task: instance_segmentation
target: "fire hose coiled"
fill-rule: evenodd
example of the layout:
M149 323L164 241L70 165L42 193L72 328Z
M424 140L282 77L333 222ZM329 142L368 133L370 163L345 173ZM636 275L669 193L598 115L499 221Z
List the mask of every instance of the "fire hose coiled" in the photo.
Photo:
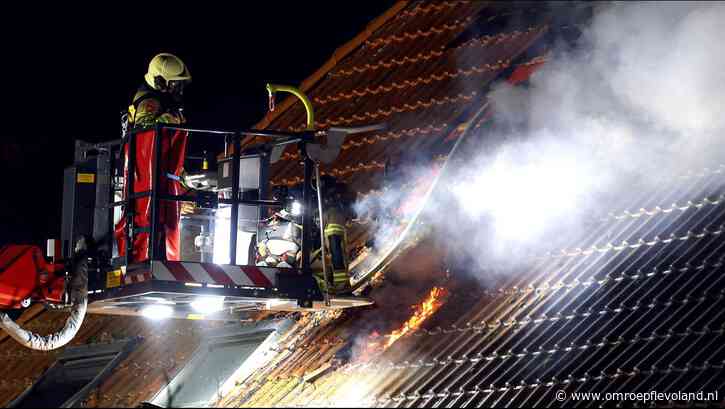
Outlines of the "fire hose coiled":
M62 347L72 340L78 332L86 315L88 299L88 271L89 261L87 257L81 257L74 264L71 279L69 285L70 313L63 328L57 332L49 335L41 335L23 328L14 321L5 313L0 313L0 327L6 331L8 335L26 347L36 350L45 351L53 350Z

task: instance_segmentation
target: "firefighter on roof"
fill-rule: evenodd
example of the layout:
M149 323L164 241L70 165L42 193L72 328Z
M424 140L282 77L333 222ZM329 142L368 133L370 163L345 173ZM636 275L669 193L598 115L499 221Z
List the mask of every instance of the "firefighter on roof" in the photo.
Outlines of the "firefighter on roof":
M128 121L130 126L149 126L155 123L181 124L185 122L182 110L182 103L184 88L191 80L191 76L187 67L177 56L169 53L160 53L150 61L148 71L145 75L145 82L137 91L128 110Z

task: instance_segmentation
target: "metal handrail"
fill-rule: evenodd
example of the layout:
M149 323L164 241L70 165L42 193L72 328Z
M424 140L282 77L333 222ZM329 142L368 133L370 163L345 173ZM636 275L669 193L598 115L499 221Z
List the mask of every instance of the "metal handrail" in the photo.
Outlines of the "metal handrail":
M158 124L158 128L198 133L225 135L232 135L237 134L249 136L260 136L276 138L309 138L311 131L308 130L299 132L293 131L282 131L258 129L245 129L238 131L234 131L215 129L192 128L188 127L174 125ZM129 134L146 131L154 128L148 127L138 127L128 131Z

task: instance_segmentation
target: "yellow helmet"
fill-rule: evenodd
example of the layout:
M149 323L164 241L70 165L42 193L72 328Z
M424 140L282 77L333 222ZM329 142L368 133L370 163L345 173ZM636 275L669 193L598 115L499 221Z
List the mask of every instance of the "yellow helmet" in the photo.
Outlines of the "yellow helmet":
M145 75L145 80L150 87L158 90L155 79L158 76L164 79L167 83L171 81L187 81L192 79L189 71L181 59L174 55L169 53L160 53L152 58L149 64L148 72Z

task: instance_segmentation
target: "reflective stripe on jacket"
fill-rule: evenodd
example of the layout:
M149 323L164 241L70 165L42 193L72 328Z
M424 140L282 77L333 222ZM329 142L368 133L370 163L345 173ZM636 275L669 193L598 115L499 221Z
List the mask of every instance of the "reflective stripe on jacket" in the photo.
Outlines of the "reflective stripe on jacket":
M174 104L171 99L163 94L144 85L138 89L128 110L128 122L131 127L140 126L151 126L156 123L179 124L185 123L185 119L178 104Z

